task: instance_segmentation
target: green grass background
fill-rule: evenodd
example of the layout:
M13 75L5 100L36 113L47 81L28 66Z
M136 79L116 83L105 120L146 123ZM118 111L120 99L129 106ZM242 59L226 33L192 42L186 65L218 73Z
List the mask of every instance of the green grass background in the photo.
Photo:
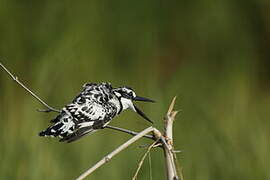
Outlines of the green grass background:
M0 0L0 61L9 68L29 87L50 105L60 108L70 101L78 93L85 82L111 82L115 87L126 85L133 87L139 95L155 99L157 104L137 103L154 122L156 127L163 129L163 117L173 96L178 95L176 109L183 110L178 115L174 125L175 147L183 151L178 157L183 169L184 177L189 180L270 179L270 143L270 109L270 4L268 0L194 0L162 1L158 0L138 1L117 0L113 1L66 1L48 0L44 1ZM55 139L38 137L38 132L46 127L55 115L36 112L36 108L44 108L40 104L9 78L4 72L0 70L0 179L40 180L55 179L60 180L73 179L109 152L131 137L130 136L105 129L83 138L79 141L70 144L60 143ZM138 162L145 150L137 146L151 142L147 140L141 140L116 157L87 179L130 179L135 171ZM126 111L120 116L114 119L111 124L117 126L139 131L150 125L132 111ZM151 153L153 179L165 179L163 154L158 148ZM138 179L150 179L149 164L146 160Z

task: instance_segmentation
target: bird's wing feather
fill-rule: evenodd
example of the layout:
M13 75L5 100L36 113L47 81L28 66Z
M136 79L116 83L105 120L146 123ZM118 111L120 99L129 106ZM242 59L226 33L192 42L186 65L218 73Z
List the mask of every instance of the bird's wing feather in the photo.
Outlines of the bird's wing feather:
M66 136L59 140L60 142L64 142L66 141L68 143L75 141L79 139L85 135L90 133L90 132L92 133L96 130L94 130L90 127L83 127L81 128L80 128L76 131L73 133Z

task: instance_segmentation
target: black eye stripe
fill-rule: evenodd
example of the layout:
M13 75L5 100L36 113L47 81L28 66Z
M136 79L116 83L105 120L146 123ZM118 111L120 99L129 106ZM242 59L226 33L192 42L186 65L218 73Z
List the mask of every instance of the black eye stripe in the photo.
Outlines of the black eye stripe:
M123 93L122 96L123 97L130 99L133 97L132 93Z

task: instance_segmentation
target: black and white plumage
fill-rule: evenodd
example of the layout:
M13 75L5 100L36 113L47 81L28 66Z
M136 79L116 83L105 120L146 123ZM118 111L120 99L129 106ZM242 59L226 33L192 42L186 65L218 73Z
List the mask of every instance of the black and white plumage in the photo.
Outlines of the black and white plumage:
M62 109L60 113L55 119L51 120L52 125L45 130L39 133L40 136L44 136L59 137L61 142L71 142L76 140L85 135L96 131L96 130L104 128L112 119L126 109L131 109L139 114L147 120L151 122L142 111L141 111L133 104L133 100L143 101L150 102L155 102L149 99L136 96L135 92L131 88L127 87L113 88L110 83L102 83L98 84L94 83L88 83L83 86L83 89L77 97L71 103L67 105Z

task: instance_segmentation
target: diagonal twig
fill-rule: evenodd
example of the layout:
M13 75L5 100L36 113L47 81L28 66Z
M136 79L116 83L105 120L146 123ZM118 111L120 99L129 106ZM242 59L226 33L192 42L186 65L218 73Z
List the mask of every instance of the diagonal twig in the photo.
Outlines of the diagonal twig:
M61 111L50 106L46 103L34 93L21 82L18 78L19 77L14 76L0 61L0 65L4 70L5 71L6 71L9 76L24 89L29 93L42 104L46 107L49 109L44 111L48 112L58 112L58 113Z
M116 155L141 138L145 135L154 130L156 128L154 128L151 126L147 128L139 133L135 136L130 139L126 142L110 153L104 157L98 162L93 166L90 168L76 179L77 180L82 180L92 173L101 166L109 161Z
M122 132L129 134L133 136L137 135L139 133L137 132L136 132L129 130L113 126L107 125L103 128L106 128ZM143 137L154 140L156 140L155 136L151 135L144 135Z

